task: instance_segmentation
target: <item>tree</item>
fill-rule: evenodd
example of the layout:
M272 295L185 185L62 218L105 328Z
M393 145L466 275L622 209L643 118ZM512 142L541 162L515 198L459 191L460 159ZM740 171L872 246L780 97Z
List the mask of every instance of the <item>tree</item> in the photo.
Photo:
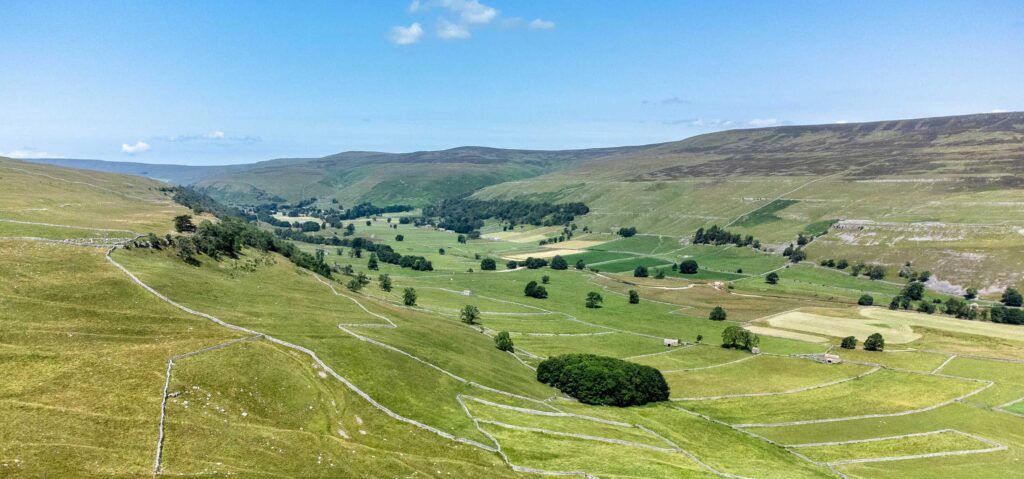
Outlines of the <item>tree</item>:
M514 352L514 345L512 340L508 332L502 331L497 334L494 339L497 349L508 352Z
M476 306L472 305L467 305L463 307L460 313L460 320L465 323L471 325L477 324L480 315L480 311Z
M404 235L400 234L398 234L397 236L396 234L395 240L400 242L403 241L404 241Z
M648 269L646 266L640 265L635 268L634 273L634 277L648 277L649 275Z
M663 279L665 278L665 274L663 270L660 267L655 274L655 279Z
M350 291L354 292L358 292L363 286L363 285L357 278L353 278L347 282L346 286Z
M883 336L879 333L872 333L864 342L864 349L870 351L883 351L885 344Z
M628 295L628 300L629 304L638 304L640 300L639 293L635 290L629 290Z
M927 301L923 301L918 304L917 311L929 314L933 314L936 312L936 308L935 304Z
M379 275L378 279L378 283L381 289L386 292L390 292L392 289L392 283L389 274L383 274Z
M403 301L404 305L412 307L416 305L417 295L415 289L410 287L404 288L403 297Z
M586 269L585 268L586 266L583 260L581 259L582 260L578 260L575 265L575 269L580 270Z
M587 295L585 305L588 308L599 308L603 300L602 296L596 292L589 292Z
M702 334L698 334L695 339L696 339L695 343L699 344L702 342L703 338Z
M849 265L849 264L848 260L844 259L839 259L836 264L836 268L842 270L846 269Z
M535 292L538 285L536 281L530 280L526 285L524 289L524 295L528 297L533 297Z
M969 287L971 288L967 288L964 295L965 299L972 300L977 298L978 294L978 289L973 287Z
M480 267L481 270L490 271L496 270L496 263L494 259L490 258L485 258L481 260Z
M709 315L710 320L718 321L722 321L727 318L727 314L725 310L720 306L715 306L712 310Z
M440 255L444 255L446 254L446 250L443 248L439 248L438 253Z
M524 289L524 295L528 297L539 299L543 299L547 297L547 293L546 289L542 286L538 285L536 281L531 281L527 283Z
M925 288L923 283L918 281L912 281L906 285L900 295L910 298L912 300L921 300L923 296Z
M1024 303L1024 296L1016 289L1012 287L1005 290L1002 296L1001 301L1005 306L1018 307L1022 306Z
M698 273L699 269L699 265L695 260L691 259L683 260L679 265L679 272L683 274L694 274Z
M541 279L541 283L544 284L549 284L550 280L550 276L546 275L543 275Z
M722 347L750 350L759 345L760 339L757 335L738 326L729 326L722 331Z
M856 337L852 336L847 337L843 338L841 344L841 348L846 349L856 349L857 341Z
M459 243L465 244L467 240L465 235L460 234L457 237L458 244Z
M777 284L779 280L779 275L775 272L770 272L766 277L766 283L771 284Z
M879 280L884 279L886 275L885 270L882 266L878 265L872 265L867 268L867 276L872 280Z
M557 255L552 258L550 265L551 269L558 270L565 270L568 268L568 264L566 260L561 256Z
M368 261L368 265L367 266L369 270L371 270L375 271L379 269L378 262L376 255L377 254L371 254L371 255Z
M519 265L516 261L508 261L506 264L506 268L510 270L512 270L517 269Z
M173 218L175 230L180 233L191 232L196 232L196 227L192 221L192 216L186 214L177 216Z
M617 234L623 237L631 237L635 235L637 231L635 227L622 227L618 230Z
M798 263L806 259L806 252L802 248L794 249L790 255L790 261L793 263Z
M872 296L868 294L862 294L862 295L858 300L858 305L865 306L869 306L873 305L874 300Z

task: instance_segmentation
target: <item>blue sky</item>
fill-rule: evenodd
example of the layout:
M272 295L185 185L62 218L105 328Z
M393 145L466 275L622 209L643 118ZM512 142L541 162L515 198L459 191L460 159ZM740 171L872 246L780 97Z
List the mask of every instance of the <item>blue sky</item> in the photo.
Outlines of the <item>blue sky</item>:
M348 2L61 2L2 0L0 4L0 155L66 157L166 163L213 164L249 162L279 157L320 156L347 150L408 151L470 145L524 148L572 148L639 144L674 140L711 131L764 125L848 122L1024 109L1024 2L874 1L843 2L659 1L631 2L592 1L443 0Z

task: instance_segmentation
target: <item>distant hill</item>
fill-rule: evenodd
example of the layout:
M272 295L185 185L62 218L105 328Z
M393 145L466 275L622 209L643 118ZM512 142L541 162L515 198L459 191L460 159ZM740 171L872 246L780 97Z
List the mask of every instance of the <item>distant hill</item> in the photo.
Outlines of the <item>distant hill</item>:
M174 184L192 184L213 176L221 175L249 168L253 165L194 166L188 165L159 164L152 164L132 162L123 162L85 159L43 158L22 159L27 162L112 173L128 174L147 177Z
M974 280L978 286L1024 282L1024 113L1017 112L864 123L776 127L718 132L595 158L554 173L493 186L476 193L479 198L532 198L550 201L583 201L593 210L581 223L604 233L621 226L635 226L643 233L689 238L697 228L717 224L739 233L753 235L780 250L800 233L817 234L841 219L843 230L819 239L807 248L812 259L842 255L854 260L883 261L895 270L906 261L918 261L961 288Z

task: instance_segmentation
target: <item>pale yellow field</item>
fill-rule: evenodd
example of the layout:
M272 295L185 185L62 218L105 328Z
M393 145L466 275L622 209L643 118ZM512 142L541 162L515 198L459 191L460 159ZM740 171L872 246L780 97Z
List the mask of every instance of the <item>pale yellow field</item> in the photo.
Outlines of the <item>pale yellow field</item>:
M760 326L748 325L743 328L760 335L784 338L810 342L821 343L829 341L824 337L790 331L764 326Z
M894 326L917 326L946 331L1019 341L1024 341L1024 328L1014 325L956 319L946 316L930 315L922 313L899 311L893 311L881 308L861 308L859 312L861 316L881 321Z
M791 311L770 317L765 320L770 326L809 333L838 337L853 336L862 341L874 333L881 333L885 338L887 343L900 344L911 342L922 336L914 332L909 324L902 324L885 320L860 317L838 317L828 316L802 311Z
M278 220L292 222L298 222L302 223L311 221L319 224L323 221L318 218L307 216L302 216L292 217L282 214L278 213L273 215L274 218Z
M573 249L548 249L506 256L504 258L518 261L521 260L525 260L530 257L537 258L551 258L558 255L565 256L584 252L583 250Z
M608 242L606 241L578 240L570 240L546 246L548 247L555 248L574 249L584 249L599 245Z
M553 236L557 236L561 229L560 227L543 227L517 231L506 231L487 234L486 237L503 241L507 241L519 243L525 243L538 242Z

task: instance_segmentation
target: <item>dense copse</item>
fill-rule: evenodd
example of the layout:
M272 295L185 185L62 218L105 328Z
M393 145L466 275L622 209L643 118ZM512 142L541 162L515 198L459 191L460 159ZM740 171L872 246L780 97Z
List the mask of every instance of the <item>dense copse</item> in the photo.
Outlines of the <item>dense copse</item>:
M588 354L568 354L549 358L539 364L537 371L537 379L541 382L552 386L586 404L625 407L669 400L669 387L661 372L654 368L629 362L614 358Z
M168 236L161 238L152 234L133 242L133 247L147 247L157 249L172 247L177 250L177 256L187 263L195 265L199 263L194 255L200 254L205 255L214 260L218 260L223 257L237 258L243 248L248 247L264 252L276 252L286 257L296 265L327 277L331 277L331 271L328 265L324 263L322 255L311 255L300 250L293 244L277 238L271 234L237 218L226 217L217 223L203 221L196 228L195 233L189 236Z
M162 188L161 191L172 193L172 200L182 205L191 209L198 214L205 212L209 212L218 217L249 218L238 209L221 204L208 195L189 186L175 186Z
M515 200L477 200L465 198L447 199L435 205L423 208L423 223L432 224L440 228L466 234L477 230L483 226L486 219L497 218L510 227L523 224L542 226L567 225L577 216L587 214L590 208L579 202L558 204L542 202L530 202Z
M717 245L734 244L738 246L750 246L756 249L760 248L760 241L755 239L751 234L744 237L739 234L731 233L723 228L721 228L717 225L713 225L712 227L706 230L703 228L699 228L694 235L693 240L693 244L710 244Z
M1009 308L1002 306L998 306L990 309L990 318L992 322L1017 325L1024 324L1024 310Z
M353 238L340 238L336 236L324 236L308 235L301 232L289 229L275 229L274 234L280 238L310 243L334 246L349 247L356 251L366 251L375 253L378 261L420 271L433 271L432 263L423 256L403 255L395 252L391 245L375 243L371 240L359 237Z
M739 326L729 326L722 331L722 347L739 349L752 351L755 347L759 346L760 341L760 337L753 333Z
M637 235L637 229L634 227L622 227L618 230L617 234L625 238L631 237Z

